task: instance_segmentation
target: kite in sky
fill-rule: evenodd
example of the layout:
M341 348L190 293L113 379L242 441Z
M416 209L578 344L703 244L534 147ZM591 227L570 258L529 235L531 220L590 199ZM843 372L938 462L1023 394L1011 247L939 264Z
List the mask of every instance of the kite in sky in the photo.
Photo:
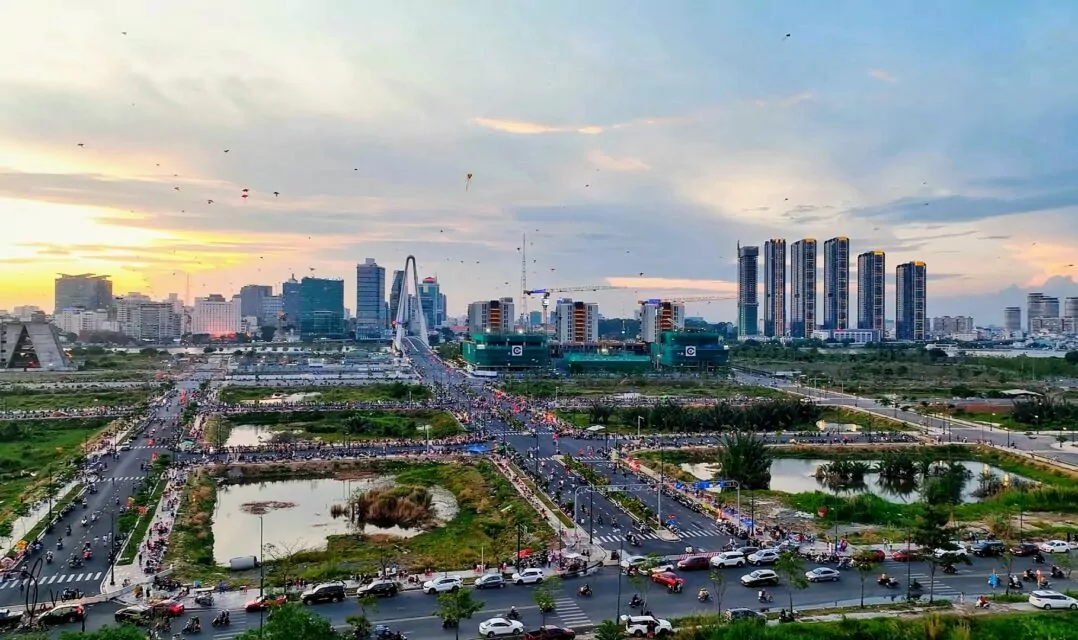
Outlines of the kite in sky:
M467 173L466 176L466 191L468 191L473 175L472 173Z

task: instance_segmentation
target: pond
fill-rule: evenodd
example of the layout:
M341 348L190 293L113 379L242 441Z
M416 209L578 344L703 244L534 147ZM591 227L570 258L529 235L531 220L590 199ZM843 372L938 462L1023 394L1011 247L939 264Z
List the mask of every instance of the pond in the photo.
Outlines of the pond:
M817 468L832 461L821 459L803 459L777 458L772 461L770 489L789 493L800 493L812 491L820 491L834 495L853 495L859 493L871 493L894 503L908 504L917 501L920 497L919 492L903 493L896 492L883 481L877 473L864 474L864 484L855 488L836 486L816 477ZM960 461L959 464L969 471L968 478L962 490L961 498L963 502L977 502L982 499L974 495L981 484L982 475L986 470L993 476L1011 481L1032 482L1027 478L1006 472L998 468L975 461ZM701 479L711 479L717 470L717 465L702 464L682 464L681 468ZM864 461L870 465L875 465L877 461Z
M274 430L265 426L253 425L239 425L234 427L229 431L229 435L225 443L225 447L241 447L256 446L265 444L271 440L275 433L280 433L280 429Z
M233 557L258 555L260 518L262 522L263 544L296 550L325 548L327 536L346 534L357 530L344 518L335 518L330 514L333 506L347 504L349 496L355 493L394 485L394 477L384 476L364 479L342 480L332 478L276 481L261 483L223 485L219 487L213 522L214 544L214 557L219 564L226 564ZM439 523L449 522L460 509L452 493L441 487L427 487L433 498L433 509ZM398 527L378 527L368 524L362 529L365 534L402 538L413 537L422 533L422 529L405 529Z

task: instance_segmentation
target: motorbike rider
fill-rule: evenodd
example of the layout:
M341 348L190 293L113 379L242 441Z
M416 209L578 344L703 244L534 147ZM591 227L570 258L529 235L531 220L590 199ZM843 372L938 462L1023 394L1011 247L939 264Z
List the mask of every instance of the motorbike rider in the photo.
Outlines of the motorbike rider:
M72 532L72 529L70 524L69 524L67 525L66 526L66 532L65 530L66 535L70 536Z
M52 551L48 551L47 553L46 551L45 558L47 563L51 563L53 560L53 553Z
M201 624L199 618L196 616L192 616L189 620L184 630L191 631L201 631Z
M698 592L698 600L705 601L709 599L710 595L709 591L705 588L701 587Z
M586 583L580 587L579 591L581 595L591 595L592 591L590 585Z
M638 594L633 594L630 600L630 608L642 605L643 601Z
M989 602L986 597L982 594L983 595L979 596L976 602L976 606L979 608L988 608Z
M758 600L761 602L767 602L770 596L765 589L760 589L758 593Z
M515 620L519 618L519 613L515 605L510 608L507 617L512 620Z
M62 538L58 538L56 542L57 549L62 549L63 547L63 543Z

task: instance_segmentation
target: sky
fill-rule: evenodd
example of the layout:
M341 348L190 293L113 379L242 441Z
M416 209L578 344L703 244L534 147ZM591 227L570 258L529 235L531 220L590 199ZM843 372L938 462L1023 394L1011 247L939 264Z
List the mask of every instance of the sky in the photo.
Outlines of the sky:
M605 316L630 315L637 299L712 296L720 300L690 304L688 313L719 321L735 319L736 243L761 245L769 238L849 236L852 254L878 248L887 251L888 317L894 316L894 265L914 259L928 263L928 315L973 315L980 324L1001 323L1003 305L1020 305L1027 290L1078 296L1078 23L1078 5L1052 1L849 2L537 1L191 0L179 3L115 0L107 8L79 0L8 3L0 37L0 78L0 309L32 303L51 311L55 274L93 272L113 275L116 293L181 294L235 293L244 283L279 285L292 274L344 278L347 307L355 309L355 265L372 256L390 272L414 254L421 276L438 276L454 315L476 300L520 294L523 249L528 288L606 285L620 289L575 295L599 303Z

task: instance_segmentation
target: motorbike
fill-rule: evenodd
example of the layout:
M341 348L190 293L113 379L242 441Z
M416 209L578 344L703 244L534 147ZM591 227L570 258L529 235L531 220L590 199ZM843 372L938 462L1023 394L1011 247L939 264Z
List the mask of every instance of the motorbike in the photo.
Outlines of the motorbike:
M583 586L578 589L578 595L581 597L589 597L592 595L592 591L590 587L586 586Z
M1054 579L1064 579L1064 573L1058 566L1052 565L1050 572L1050 577Z
M1016 576L1013 575L1009 577L1008 584L1008 588L1016 590L1023 590L1024 586L1021 580Z
M72 534L72 530L70 525L66 525L65 535L69 536Z
M229 615L227 611L221 611L211 622L212 627L224 627L230 625L230 619Z
M699 602L703 603L704 602L708 602L710 599L710 593L706 591L699 591L697 597Z
M637 596L634 595L632 599L629 602L629 607L632 608L643 607L643 600Z
M182 633L187 634L197 634L201 632L201 625L193 620L191 620L182 628Z
M194 601L197 604L204 606L212 606L214 601L212 594L200 594L195 596Z
M47 552L45 556L45 560L47 564L51 564L53 560L53 554L50 550L50 552Z
M877 580L877 583L882 586L889 588L895 588L900 585L897 580L893 576L888 578L881 578Z
M519 612L514 608L507 613L506 618L510 620L519 620L520 616Z
M788 611L784 609L780 613L778 618L779 624L792 623L797 621L797 614Z
M917 580L913 580L909 585L909 591L922 591L923 587Z
M458 621L450 618L442 618L442 628L447 629L454 628L458 626Z
M943 566L941 570L944 574L953 575L958 573L957 568L952 564L948 564Z
M758 594L758 603L773 603L773 596L770 594Z
M990 604L988 600L979 600L975 603L975 607L985 609L989 608Z

